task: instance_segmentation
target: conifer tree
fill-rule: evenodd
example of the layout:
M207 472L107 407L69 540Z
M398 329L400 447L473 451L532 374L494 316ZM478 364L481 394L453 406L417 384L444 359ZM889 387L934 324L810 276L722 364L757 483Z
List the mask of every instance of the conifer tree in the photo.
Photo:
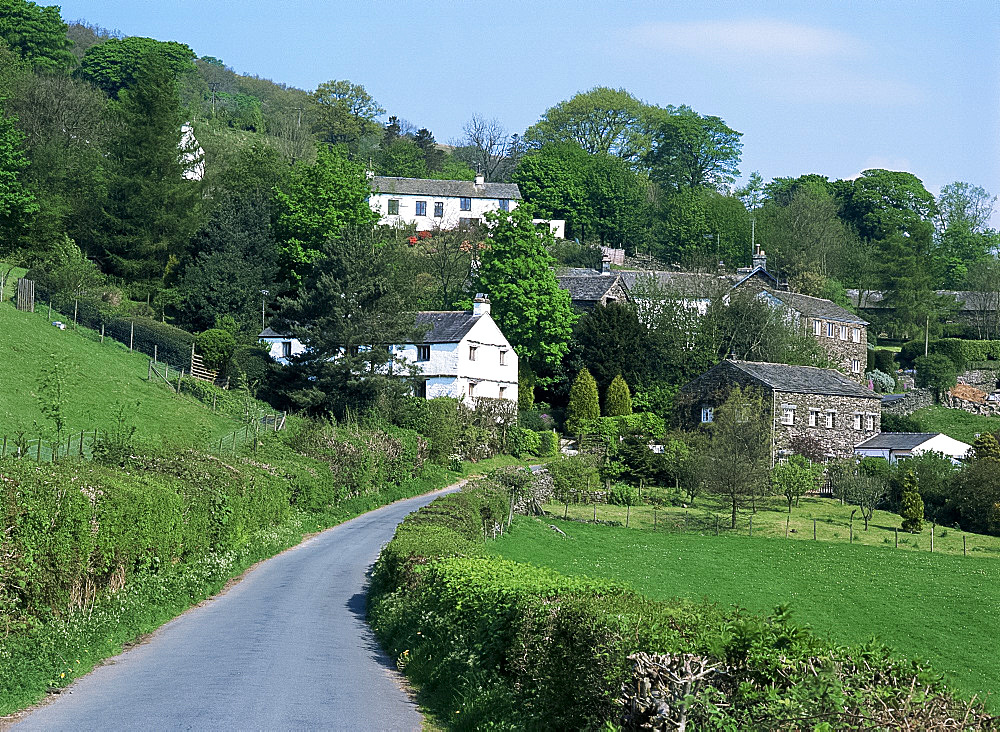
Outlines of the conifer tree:
M629 415L633 413L632 402L629 387L621 374L617 374L607 389L605 397L605 415L609 417L615 417Z
M982 433L975 441L973 445L972 455L975 460L991 460L996 462L1000 462L1000 443L995 436L990 433Z
M587 369L583 368L579 373L571 388L567 410L567 416L566 427L570 433L579 433L585 420L595 419L600 416L599 397L596 381Z
M922 524L924 513L924 503L920 495L915 475L912 470L905 474L903 483L901 501L900 515L902 519L902 530L912 533L920 533L922 529Z

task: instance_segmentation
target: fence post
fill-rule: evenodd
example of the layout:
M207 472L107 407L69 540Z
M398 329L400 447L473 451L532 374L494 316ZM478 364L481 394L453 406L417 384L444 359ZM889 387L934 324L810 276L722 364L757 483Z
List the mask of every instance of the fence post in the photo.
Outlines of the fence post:
M963 533L963 556L967 556L967 550L966 537ZM6 442L6 437L5 440Z
M129 347L131 352L133 350L134 340L134 320L130 322L130 340Z
M74 299L74 328L78 327L77 326L78 320L78 299Z
M931 526L930 537L930 550L933 554L934 548L934 525L933 522Z
M849 532L849 543L853 544L853 513L850 519Z
M147 381L151 380L152 366L153 361L150 361L148 365L147 376Z
M101 332L100 341L103 345L105 334L105 325L103 322L101 325Z
M36 454L36 462L40 463L41 447L42 440L40 434L37 439L38 440Z
M898 528L894 527L895 543L895 548L898 548Z
M79 451L79 455L81 458L84 457L84 431L81 431L80 440Z
M184 370L183 366L178 374L177 385L177 393L180 394L181 392L181 380L183 376Z
M154 343L154 351L153 358L154 362L158 362L158 345Z
M48 314L47 318L50 322L51 320L51 299L48 304Z
M786 516L785 539L789 538L788 537L789 531L789 525L790 517Z
M222 456L223 450L223 442L224 438L220 438L219 451L220 458Z
M627 507L626 522L625 527L626 525L626 529L629 525L630 511L630 504L628 504Z
M752 538L752 516L750 516L749 519L749 537Z
M596 499L593 504L593 520L595 524L597 520L597 518L596 520L597 507Z
M216 410L216 402L217 396L213 391L213 395L212 410L214 413Z
M813 519L813 531L814 537L813 535L814 540L814 542L817 538L816 519Z

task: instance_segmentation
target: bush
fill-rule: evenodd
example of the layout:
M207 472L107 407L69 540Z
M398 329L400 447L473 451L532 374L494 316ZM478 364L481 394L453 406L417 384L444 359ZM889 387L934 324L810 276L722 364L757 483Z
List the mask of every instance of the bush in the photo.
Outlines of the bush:
M573 434L578 434L584 430L583 424L600 417L600 410L598 388L595 380L587 369L583 368L578 374L571 387L567 409L566 429Z
M631 394L628 386L621 374L617 374L612 381L607 390L605 397L605 415L611 417L616 417L630 415L633 413Z
M881 432L923 432L921 424L916 419L911 416L905 415L896 415L883 413L881 419Z
M198 335L196 341L196 348L201 357L206 368L221 372L225 372L236 348L236 339L232 334L225 330L214 328L205 331Z
M235 348L229 360L228 374L233 378L232 386L254 386L263 384L267 379L271 365L271 361L268 349L257 345L243 345Z
M633 506L638 505L641 501L637 489L633 486L621 483L616 483L611 485L607 495L607 502L612 505L629 506Z
M1000 360L1000 340L969 340L953 338L932 339L928 344L928 355L939 354L946 356L954 363L957 369L964 370L969 363ZM919 340L906 343L902 346L899 358L900 364L907 368L912 367L918 357L923 356L924 350L924 340Z
M896 374L897 366L895 359L895 353L886 349L872 349L868 351L869 357L868 369L880 371L885 374Z
M537 454L539 457L546 458L553 457L557 455L559 451L559 436L554 430L546 430L538 432L539 442L539 446Z
M940 353L935 353L928 356L917 357L914 362L916 369L916 386L932 389L939 399L942 392L956 385L957 381L956 365L950 358Z
M872 383L876 392L883 393L891 393L895 387L895 378L889 374L876 369L867 373L866 376Z
M510 453L518 457L529 455L539 455L540 451L540 434L531 430L519 427L511 427L508 435L509 447Z

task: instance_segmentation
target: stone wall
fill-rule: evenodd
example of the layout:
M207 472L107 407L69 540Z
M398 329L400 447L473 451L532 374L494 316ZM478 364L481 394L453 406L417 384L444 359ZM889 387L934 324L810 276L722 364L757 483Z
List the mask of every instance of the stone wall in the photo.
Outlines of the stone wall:
M998 372L995 370L969 370L958 376L957 380L959 384L966 384L980 389L990 394L997 389L998 381Z
M774 449L777 454L790 449L794 438L805 437L817 439L825 454L840 458L853 457L855 445L879 433L881 425L880 399L876 394L869 398L825 395L799 394L776 392L774 396ZM786 406L794 408L794 423L788 426L782 422ZM861 414L861 429L855 429L855 414ZM827 427L827 416L833 413L833 427ZM810 411L815 413L815 426L810 426ZM868 429L868 416L874 417L872 429Z
M891 414L897 416L906 416L926 406L931 406L934 402L934 397L933 392L927 389L919 388L915 388L905 393L902 398L894 401L883 404L882 411L887 414Z
M867 362L867 327L859 325L809 318L806 324L808 334L814 338L835 365L851 378L863 384L867 384L865 373ZM835 327L834 337L827 337L827 322L832 322ZM853 342L853 332L855 328L860 329L860 342ZM847 340L840 338L840 329L846 327L849 331ZM815 335L814 322L820 322L820 335ZM858 360L860 369L857 373L853 369L853 360Z
M949 392L942 395L942 404L948 408L957 409L973 414L993 417L1000 416L1000 404L993 402L986 402L975 400L964 399L956 396Z

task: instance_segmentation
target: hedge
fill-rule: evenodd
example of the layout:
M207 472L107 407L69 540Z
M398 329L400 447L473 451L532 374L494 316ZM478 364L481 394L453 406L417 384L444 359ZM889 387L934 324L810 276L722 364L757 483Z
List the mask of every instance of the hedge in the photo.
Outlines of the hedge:
M798 729L806 719L810 728L896 727L903 718L914 728L932 728L960 715L971 728L990 721L980 705L955 700L936 675L920 662L893 659L886 648L874 643L857 649L836 647L792 623L782 611L770 619L683 600L658 603L613 583L579 578L491 556L482 525L504 511L504 490L490 481L482 481L457 494L440 499L403 521L376 564L369 601L369 619L382 645L420 689L422 697L446 729L608 729L620 724L652 724L656 719L625 719L620 695L638 687L629 655L645 651L715 664L724 670L673 698L674 708L649 713L686 714L689 729Z
M971 362L995 361L1000 360L1000 340L969 340L953 338L943 338L929 341L928 345L928 354L942 354L951 359L958 369L963 370ZM907 368L911 368L915 359L920 356L924 355L924 340L916 340L903 344L899 356L900 363Z

